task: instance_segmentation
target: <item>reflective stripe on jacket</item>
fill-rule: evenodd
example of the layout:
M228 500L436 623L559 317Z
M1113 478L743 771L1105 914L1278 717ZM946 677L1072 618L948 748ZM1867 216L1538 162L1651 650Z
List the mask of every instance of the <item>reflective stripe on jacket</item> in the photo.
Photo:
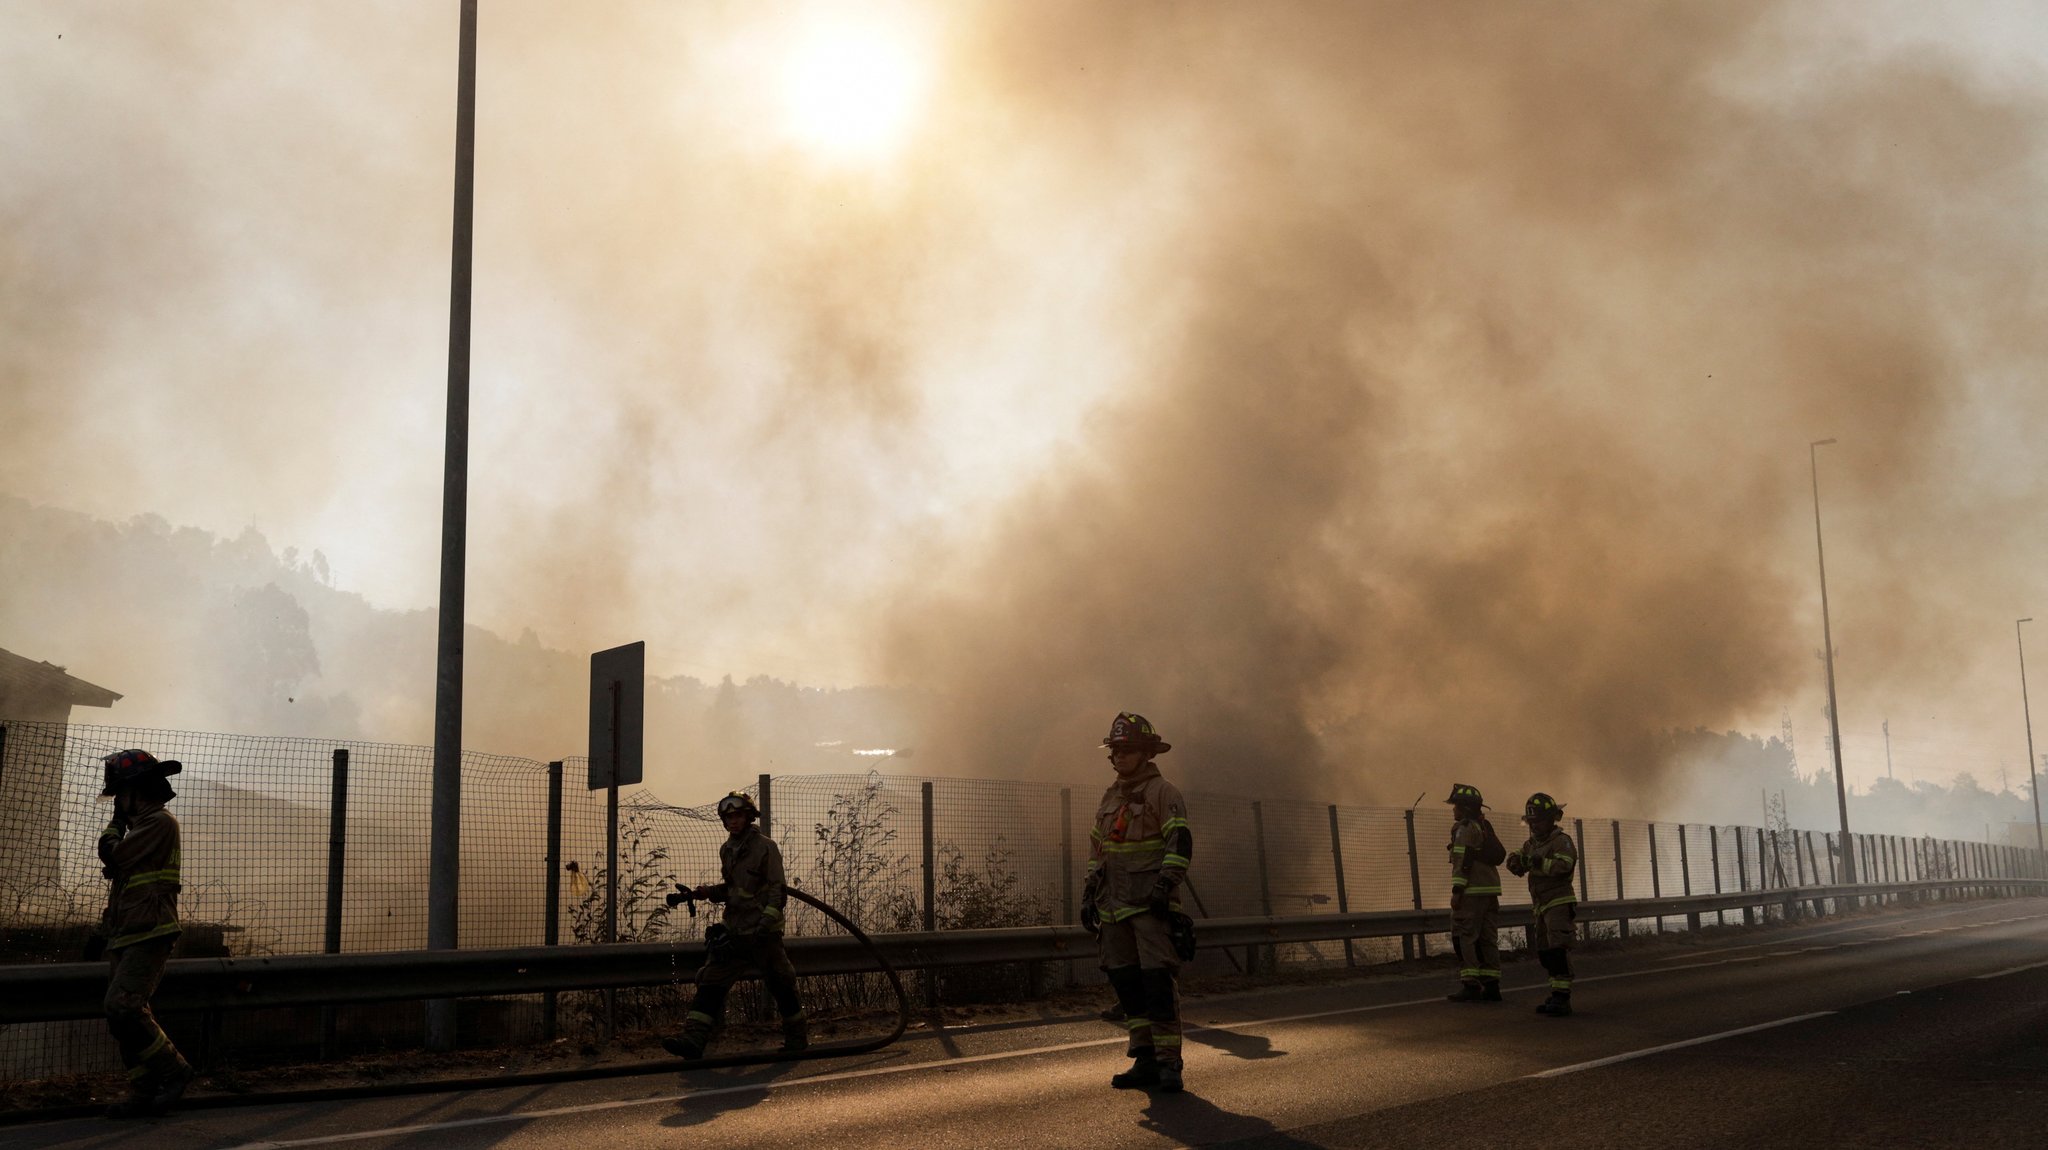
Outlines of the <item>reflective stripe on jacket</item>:
M1573 879L1578 861L1576 844L1569 835L1554 826L1550 834L1540 839L1531 837L1517 853L1528 869L1526 875L1529 887L1533 913L1540 913L1552 907L1577 903Z
M1191 860L1192 838L1184 796L1161 776L1155 763L1148 762L1129 780L1118 778L1106 791L1092 827L1088 879L1100 917L1105 921L1120 921L1150 911L1150 895L1163 878L1174 892L1184 880ZM1169 908L1179 910L1178 901L1169 895Z
M1485 843L1485 832L1478 820L1460 821L1454 824L1451 842L1448 847L1452 876L1452 889L1474 895L1499 895L1502 889L1497 868L1483 860L1481 856Z
M724 902L724 924L734 935L782 934L786 904L785 872L778 846L751 823L741 835L729 838L720 848L722 883L713 888L712 899Z
M110 823L101 836L110 884L108 905L100 929L109 950L123 948L146 940L180 933L182 928L177 915L181 857L179 824L160 803L144 807L123 831L118 822Z

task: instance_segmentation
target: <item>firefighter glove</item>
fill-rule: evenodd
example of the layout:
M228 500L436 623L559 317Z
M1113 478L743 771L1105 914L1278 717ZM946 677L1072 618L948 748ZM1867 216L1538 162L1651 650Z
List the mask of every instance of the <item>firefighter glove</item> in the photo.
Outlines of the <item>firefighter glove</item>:
M1156 881L1147 896L1147 904L1153 908L1163 910L1167 909L1170 905L1177 885L1169 879L1163 877Z
M1080 911L1080 925L1092 935L1099 935L1101 927L1099 910L1092 900L1083 905Z
M1506 868L1513 874L1519 876L1525 875L1530 868L1527 862L1519 852L1508 855L1505 861Z

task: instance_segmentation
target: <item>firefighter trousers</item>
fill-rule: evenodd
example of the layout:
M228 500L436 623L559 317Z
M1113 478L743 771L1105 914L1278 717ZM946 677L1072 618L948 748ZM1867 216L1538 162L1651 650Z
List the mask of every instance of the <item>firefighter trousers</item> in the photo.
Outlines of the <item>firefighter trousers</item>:
M1497 942L1498 926L1498 895L1464 894L1452 917L1452 938L1460 963L1460 979L1469 984L1497 983L1500 978L1500 960Z
M731 986L751 969L759 971L775 1002L785 1026L804 1020L804 1014L797 992L796 975L779 935L736 936L707 959L696 975L696 991L685 1022L684 1035L703 1047L723 1024L726 1000Z
M177 936L173 935L141 941L109 952L109 984L103 1003L109 1031L117 1044L132 1087L140 1093L153 1093L171 1073L185 1067L185 1061L162 1029L151 1010L150 1001L161 980Z
M1182 1064L1182 1032L1176 978L1179 960L1172 947L1169 922L1162 915L1146 913L1116 922L1102 922L1099 946L1102 966L1126 1016L1129 1037L1126 1052L1134 1059L1155 1058L1160 1065L1179 1068Z

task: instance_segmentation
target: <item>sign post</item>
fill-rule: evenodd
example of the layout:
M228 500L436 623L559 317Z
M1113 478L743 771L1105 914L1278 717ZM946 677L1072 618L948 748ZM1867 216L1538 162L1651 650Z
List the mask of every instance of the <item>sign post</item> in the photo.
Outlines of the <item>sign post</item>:
M589 764L588 788L594 790L603 787L607 793L606 899L603 942L618 941L618 788L643 781L644 673L645 643L641 641L593 653L591 662L588 756ZM607 1034L613 1031L615 991L606 991Z

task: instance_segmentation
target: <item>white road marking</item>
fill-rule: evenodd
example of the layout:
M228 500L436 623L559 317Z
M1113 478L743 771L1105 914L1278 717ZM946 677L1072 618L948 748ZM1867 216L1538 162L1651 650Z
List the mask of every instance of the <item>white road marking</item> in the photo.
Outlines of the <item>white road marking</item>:
M1975 976L1976 980L1984 980L1997 978L2012 974L2048 966L2048 960L2014 967L1981 975Z
M1819 1011L1676 1042L1542 1071L1528 1076L1534 1078L1551 1078L1623 1062L1673 1050L1705 1044L1732 1037L1793 1024L1833 1014L1835 1011Z

